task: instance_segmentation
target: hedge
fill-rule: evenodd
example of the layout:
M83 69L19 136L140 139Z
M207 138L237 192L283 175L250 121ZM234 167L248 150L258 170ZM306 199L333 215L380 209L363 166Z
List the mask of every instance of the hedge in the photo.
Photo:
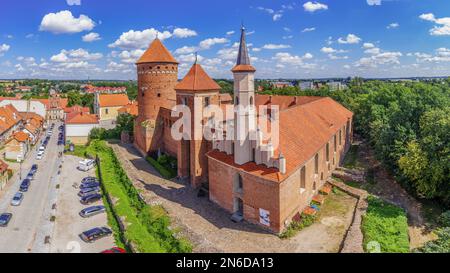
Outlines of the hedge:
M123 235L127 242L131 242L134 247L140 252L149 253L166 253L191 252L192 248L189 242L183 239L176 238L176 232L170 229L170 218L161 206L150 206L140 199L138 191L134 187L111 148L106 146L105 141L93 140L87 150L89 154L98 156L100 160L100 168L102 175L102 183L106 191L115 202L111 207L112 212L127 223L126 230Z

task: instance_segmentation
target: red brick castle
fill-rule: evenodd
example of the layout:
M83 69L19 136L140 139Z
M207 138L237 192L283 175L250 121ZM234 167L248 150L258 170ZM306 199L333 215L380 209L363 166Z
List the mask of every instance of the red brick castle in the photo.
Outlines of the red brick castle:
M189 181L193 187L199 187L203 184L209 188L209 198L232 214L234 219L243 219L263 226L275 232L281 232L293 218L307 208L312 199L331 176L331 172L339 165L352 140L352 113L341 105L328 97L303 97L259 95L254 90L254 75L256 70L250 63L245 37L245 29L242 28L239 50L236 64L232 71L234 79L234 94L233 103L236 108L232 117L218 117L213 114L202 116L203 110L213 106L223 109L229 104L219 93L221 87L211 79L199 64L195 63L184 78L178 83L178 63L159 39L155 39L137 63L138 85L138 115L135 125L135 146L145 156L152 152L166 153L176 157L178 164L178 177ZM172 117L172 108L176 105L186 105L191 111L192 124L221 124L220 129L215 129L213 138L209 140L203 138L175 140L172 136L171 129L180 117ZM257 110L261 106L277 105L279 109L279 144L275 146L263 137L257 117L271 114ZM236 130L231 131L226 128L242 128L244 138L223 138L219 136L236 135ZM193 125L191 136L198 133Z

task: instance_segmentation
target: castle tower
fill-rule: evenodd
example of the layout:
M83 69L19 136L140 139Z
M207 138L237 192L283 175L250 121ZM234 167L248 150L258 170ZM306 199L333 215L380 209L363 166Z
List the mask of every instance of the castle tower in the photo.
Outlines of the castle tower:
M145 155L149 152L157 150L161 145L162 129L159 123L160 107L170 109L176 104L176 99L174 87L177 83L178 79L178 63L171 54L157 37L136 63L137 67L138 91L138 115L135 125L135 143L138 149Z
M191 111L191 140L181 140L178 144L178 151L177 155L178 161L178 177L189 179L193 187L198 187L207 180L208 175L207 171L208 167L207 159L205 154L212 149L212 144L208 141L204 139L201 124L207 124L210 117L203 117L203 110L210 105L219 105L219 93L220 87L215 81L211 79L199 64L195 63L184 78L175 87L178 105L185 105L189 107Z
M235 66L232 70L234 78L234 86L235 116L235 125L234 132L235 136L234 149L234 157L235 163L241 165L253 160L253 151L250 139L250 133L256 130L255 121L256 123L254 100L255 102L254 74L256 70L250 63L245 37L245 28L242 26L241 33L240 43L237 61Z

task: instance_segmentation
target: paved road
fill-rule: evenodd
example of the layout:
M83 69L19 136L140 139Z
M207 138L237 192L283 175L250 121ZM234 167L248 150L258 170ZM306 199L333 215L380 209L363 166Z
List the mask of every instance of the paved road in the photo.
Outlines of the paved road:
M22 179L26 176L32 164L38 163L38 171L28 191L24 194L24 198L21 205L17 207L10 206L10 202L14 195L18 190L21 182L19 178L19 173L15 174L11 180L13 184L8 187L7 192L2 197L0 201L0 213L9 212L13 214L11 221L7 227L0 227L0 253L19 253L30 252L34 244L36 244L35 239L38 237L44 211L47 210L50 187L54 187L54 178L58 169L58 152L62 150L63 146L57 146L58 124L55 124L52 136L46 149L44 158L39 161L35 159L36 152L35 148L28 156L22 165Z

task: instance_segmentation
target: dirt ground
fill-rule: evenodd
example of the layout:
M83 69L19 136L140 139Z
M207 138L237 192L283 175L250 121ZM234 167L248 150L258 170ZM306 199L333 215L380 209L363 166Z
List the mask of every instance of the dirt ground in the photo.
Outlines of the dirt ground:
M111 144L114 150L135 187L139 190L148 204L162 204L169 214L175 226L180 227L183 234L194 244L194 252L280 253L295 252L338 252L342 241L351 222L356 202L355 199L343 193L333 194L326 201L319 215L318 221L311 226L301 231L295 236L289 239L281 239L277 236L267 232L255 225L244 222L240 223L233 223L230 219L230 214L206 198L199 198L196 191L187 185L161 178L156 172L137 152L131 145L123 145Z
M424 216L424 209L423 204L410 195L398 184L393 176L388 173L388 172L378 160L376 160L372 150L368 146L365 142L356 142L355 144L359 146L357 152L358 163L359 167L367 170L369 166L373 169L373 181L367 181L357 186L364 189L370 193L401 207L407 212L409 229L410 244L410 248L413 249L421 246L428 241L435 239L436 237L430 228L431 225Z
M73 187L74 183L79 185L82 179L87 176L95 176L95 168L87 172L83 172L76 169L80 160L78 157L65 155L61 176L60 183L61 188L57 203L57 209L55 225L51 248L51 252L64 253L72 252L91 253L97 253L114 246L114 238L111 236L100 239L92 243L86 243L81 240L78 235L82 232L95 227L107 226L107 218L106 213L99 214L88 218L81 218L78 214L81 210L87 207L97 205L102 205L102 200L90 205L82 205L79 201L77 194L80 189Z

